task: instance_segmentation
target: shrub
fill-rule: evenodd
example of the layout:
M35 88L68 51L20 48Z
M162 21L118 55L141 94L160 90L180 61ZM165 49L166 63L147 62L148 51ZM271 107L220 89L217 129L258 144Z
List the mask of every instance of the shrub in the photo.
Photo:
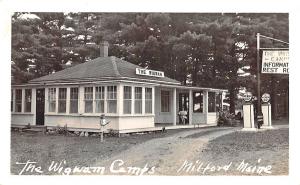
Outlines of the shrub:
M232 125L236 124L236 122L234 118L235 118L235 115L233 114L231 114L227 111L220 111L219 114L217 125L220 126L234 126Z
M68 130L67 125L64 125L64 127L60 127L58 124L57 126L54 130L56 134L62 134L67 135L68 134Z

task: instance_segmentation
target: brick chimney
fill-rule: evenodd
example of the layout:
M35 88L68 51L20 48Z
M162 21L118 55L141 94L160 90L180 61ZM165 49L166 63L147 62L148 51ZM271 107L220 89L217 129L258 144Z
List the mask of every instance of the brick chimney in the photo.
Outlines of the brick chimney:
M108 57L108 49L109 45L107 41L104 41L100 43L100 57Z

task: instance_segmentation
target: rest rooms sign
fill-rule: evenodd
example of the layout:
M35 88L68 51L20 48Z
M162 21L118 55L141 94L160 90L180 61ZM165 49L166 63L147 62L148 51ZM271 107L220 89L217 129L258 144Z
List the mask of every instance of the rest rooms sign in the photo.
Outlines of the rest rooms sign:
M290 68L288 67L289 61L289 51L263 51L262 62L262 73L268 73L283 74L287 74L289 73L288 69Z
M160 71L150 70L146 69L136 68L136 74L140 75L149 76L160 77L164 77L164 72Z

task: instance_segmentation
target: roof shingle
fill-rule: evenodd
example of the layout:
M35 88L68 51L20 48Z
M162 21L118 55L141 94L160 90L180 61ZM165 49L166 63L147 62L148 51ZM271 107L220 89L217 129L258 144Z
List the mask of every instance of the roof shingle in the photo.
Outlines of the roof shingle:
M130 78L134 78L139 81L152 80L159 81L162 83L167 83L180 84L180 82L170 78L166 77L159 78L157 77L136 75L136 68L141 68L141 67L120 59L115 57L100 57L90 61L59 71L55 73L38 78L29 81L29 83L36 83L53 81L57 82L61 82L73 80L80 82L86 79L98 79L110 77L117 79Z

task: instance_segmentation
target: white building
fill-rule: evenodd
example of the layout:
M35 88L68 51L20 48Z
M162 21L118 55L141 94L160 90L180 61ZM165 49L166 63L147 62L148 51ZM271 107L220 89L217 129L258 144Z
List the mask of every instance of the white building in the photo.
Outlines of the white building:
M164 76L164 72L145 69L115 57L108 57L108 43L103 43L100 48L100 57L85 63L74 66L58 72L29 81L27 84L17 85L12 85L12 97L11 101L12 105L12 126L29 125L43 125L49 127L63 126L67 125L68 129L89 130L99 129L99 116L105 113L106 119L111 122L105 128L112 129L117 132L130 132L136 130L150 130L159 124L174 126L180 124L178 112L183 110L187 112L187 125L200 124L216 124L218 115L218 110L222 105L222 94L225 90L218 89L184 86L179 82Z

